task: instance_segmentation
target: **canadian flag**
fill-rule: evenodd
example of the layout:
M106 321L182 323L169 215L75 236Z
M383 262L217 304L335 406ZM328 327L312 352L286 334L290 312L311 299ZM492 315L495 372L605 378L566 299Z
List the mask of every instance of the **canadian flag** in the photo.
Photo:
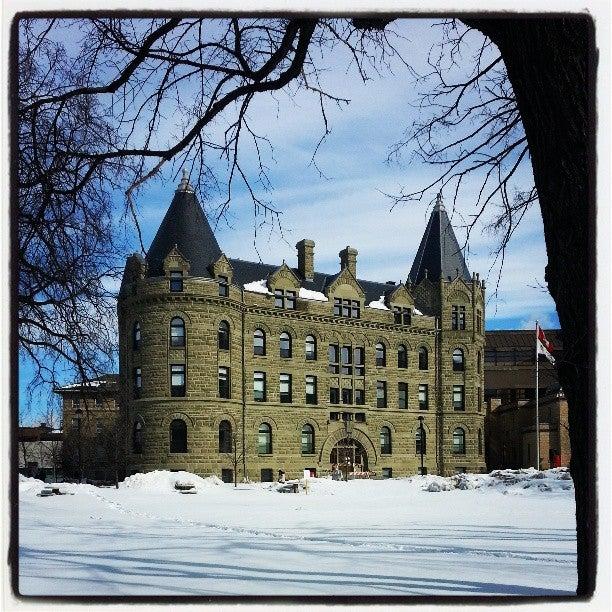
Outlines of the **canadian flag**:
M554 349L552 342L548 341L545 336L544 331L537 324L536 329L537 339L536 343L538 357L540 354L544 355L553 365L555 362L555 360L551 353Z

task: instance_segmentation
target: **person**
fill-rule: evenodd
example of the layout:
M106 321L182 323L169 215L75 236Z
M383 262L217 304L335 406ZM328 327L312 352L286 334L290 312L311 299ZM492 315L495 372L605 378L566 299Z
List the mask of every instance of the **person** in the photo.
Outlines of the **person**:
M279 470L278 473L278 481L279 483L283 483L286 482L285 472L283 470Z

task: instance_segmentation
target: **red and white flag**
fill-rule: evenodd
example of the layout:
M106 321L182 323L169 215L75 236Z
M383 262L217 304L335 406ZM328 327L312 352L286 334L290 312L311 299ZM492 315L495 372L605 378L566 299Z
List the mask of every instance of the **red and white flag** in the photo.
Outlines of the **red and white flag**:
M555 363L555 359L552 355L554 348L552 342L548 341L545 336L544 331L537 324L536 334L537 332L537 339L536 344L538 357L541 353L543 355L553 364Z

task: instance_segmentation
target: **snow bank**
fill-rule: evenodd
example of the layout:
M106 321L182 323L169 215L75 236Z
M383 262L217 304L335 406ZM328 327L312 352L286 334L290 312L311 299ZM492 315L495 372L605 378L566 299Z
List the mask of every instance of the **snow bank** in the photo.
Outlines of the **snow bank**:
M300 298L318 301L322 301L326 302L330 300L326 297L323 293L303 288L299 288L299 294L298 294Z
M246 291L264 294L269 295L274 295L267 289L267 283L266 279L260 279L262 280L255 281L248 283L244 284L244 290Z
M164 470L157 470L146 473L138 473L126 478L120 485L120 488L137 489L142 491L165 492L176 492L175 485L177 482L185 484L188 483L195 485L197 490L215 487L224 484L217 476L211 476L204 478L194 474L184 471L172 472Z
M389 308L385 305L384 300L384 295L381 295L379 299L374 301L371 301L368 305L369 308L371 308L383 310L389 310Z

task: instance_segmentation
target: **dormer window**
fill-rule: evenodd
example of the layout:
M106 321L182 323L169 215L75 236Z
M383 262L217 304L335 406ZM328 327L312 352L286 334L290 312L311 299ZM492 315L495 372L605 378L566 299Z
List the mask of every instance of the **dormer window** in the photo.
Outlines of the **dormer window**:
M219 296L224 297L229 297L229 280L227 276L222 276L218 276L219 292Z
M396 324L411 325L411 308L405 307L394 307L394 321Z
M357 300L346 299L338 298L334 298L334 315L349 318L360 318L360 302Z
M183 271L170 271L170 292L183 292Z
M292 309L290 310L296 309L296 300L297 292L292 290L287 290L277 289L274 291L275 301L275 307L279 308Z

